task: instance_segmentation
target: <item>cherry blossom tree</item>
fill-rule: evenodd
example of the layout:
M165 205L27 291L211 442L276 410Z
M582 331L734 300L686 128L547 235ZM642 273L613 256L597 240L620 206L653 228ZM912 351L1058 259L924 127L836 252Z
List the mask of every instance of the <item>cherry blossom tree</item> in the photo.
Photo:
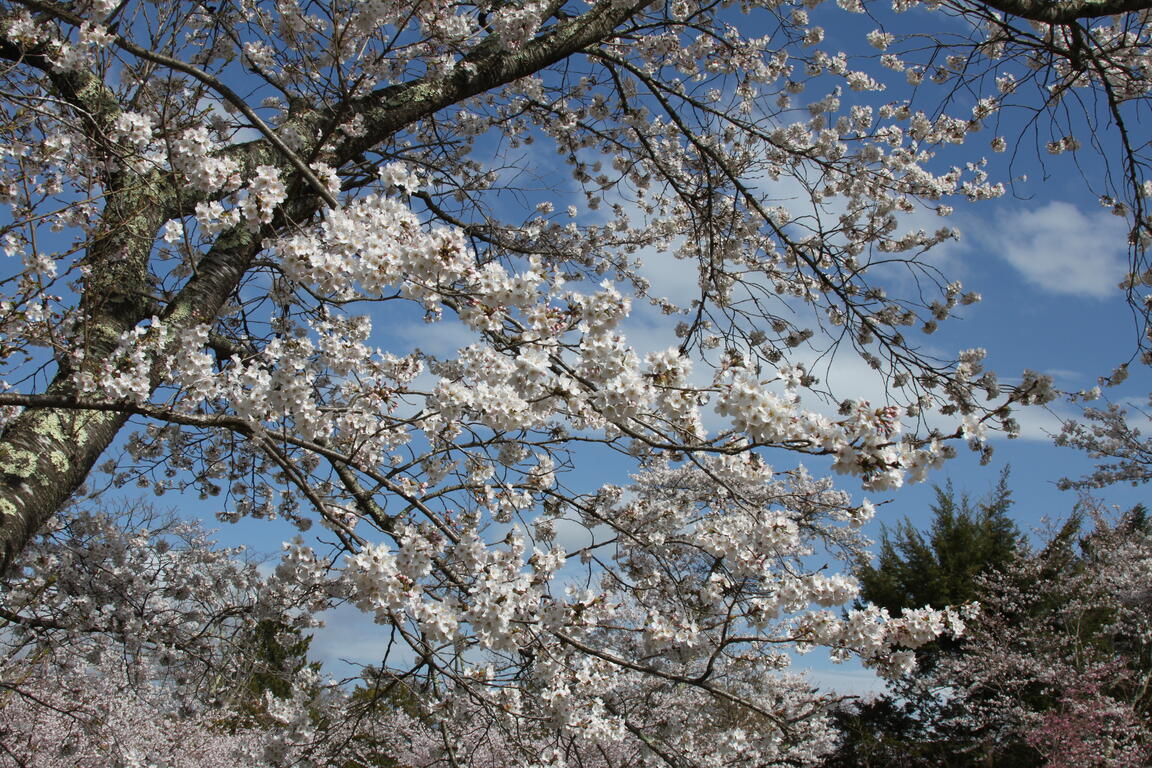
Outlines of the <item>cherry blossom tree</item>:
M897 759L912 765L1125 766L1146 765L1152 752L1152 733L1148 727L1151 636L1148 615L1149 579L1152 551L1146 513L1139 507L1118 520L1096 500L1084 498L1073 515L1035 547L1021 546L1011 558L975 578L975 598L963 638L893 686L892 695L868 705L851 707L842 714L846 738L828 765L882 764Z
M1147 519L1141 508L1114 523L1096 502L1086 500L1075 517L1066 522L1040 550L1022 556L1012 565L987 579L980 596L981 618L972 622L962 652L942 660L929 685L949 687L944 728L964 735L968 752L991 755L1014 750L1018 764L1121 766L1145 765L1152 753L1152 734L1148 727L1150 674L1149 571L1152 555ZM1081 535L1083 521L1093 521L1093 530Z
M463 713L436 721L448 765L471 727L526 764L559 763L576 748L672 765L809 764L827 744L823 701L785 669L789 650L823 647L891 673L908 668L914 648L959 625L952 611L830 610L854 600L856 585L823 565L859 553L859 527L875 510L791 462L816 456L875 491L922 479L964 440L981 451L986 428L1016 430L1011 409L1053 397L1048 379L1027 371L1015 387L1000 386L977 348L936 360L914 339L979 297L942 277L923 254L954 232L911 225L906 217L1002 194L977 151L957 165L934 160L1017 105L1051 115L1071 93L1103 101L1072 128L1101 119L1119 138L1100 151L1119 171L1099 181L1113 208L1131 221L1131 303L1143 313L1146 149L1127 129L1147 92L1145 11L1140 3L896 3L893 12L963 16L960 38L900 37L901 18L886 11L866 40L874 54L849 56L825 43L821 17L879 7L606 0L602 2L141 2L15 0L0 5L4 122L0 192L10 212L0 237L18 268L3 279L3 430L0 434L0 565L31 590L71 578L68 559L20 560L29 543L72 498L113 483L217 499L221 518L282 517L301 529L275 570L275 588L312 611L347 602L374 616L391 647L382 665L431 711ZM819 381L834 354L859 355L887 387L886 402L871 403ZM658 296L646 258L692 275L689 298ZM588 457L619 456L620 477L588 483L578 470ZM893 72L911 87L939 86L926 105L892 81L892 97L878 95ZM246 575L237 570L217 593L247 606ZM143 642L163 644L167 625L145 610ZM656 344L628 340L648 320L667 325ZM125 606L164 586L136 581L123 593ZM1062 131L1052 152L1076 151L1076 135ZM451 336L451 353L415 339ZM562 744L541 756L539 738Z
M1062 486L1069 489L1096 489L1119 483L1142 485L1152 479L1152 446L1137 425L1148 421L1148 412L1142 409L1121 407L1113 402L1101 407L1084 407L1081 418L1068 420L1062 424L1061 432L1055 437L1057 445L1083 450L1098 463L1090 474L1082 478L1067 478L1061 481Z
M0 587L0 766L264 765L300 762L314 750L318 732L307 713L337 706L341 698L323 686L314 667L294 660L298 653L268 653L269 649L292 651L301 630L314 624L307 598L266 577L240 551L216 547L195 522L183 521L139 504L67 510L21 554L14 573Z
M0 765L45 768L98 768L105 766L163 766L178 768L209 765L226 766L265 766L307 763L313 732L252 726L229 728L217 708L193 707L171 687L135 679L155 669L137 668L127 677L123 666L105 659L90 665L59 666L43 661L9 666L3 671L19 673L19 685L6 685L0 707L5 722L0 727ZM291 724L300 706L284 707L294 714L284 720Z

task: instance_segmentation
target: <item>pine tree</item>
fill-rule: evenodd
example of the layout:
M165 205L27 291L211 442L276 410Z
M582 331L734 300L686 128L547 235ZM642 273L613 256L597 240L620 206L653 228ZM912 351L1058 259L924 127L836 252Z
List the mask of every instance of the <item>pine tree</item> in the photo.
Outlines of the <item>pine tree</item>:
M884 527L876 566L864 560L857 564L856 575L861 584L861 598L897 614L906 608L919 608L927 605L937 608L969 602L976 597L976 576L1008 563L1022 543L1022 536L1008 514L1013 502L1008 484L1009 470L1007 466L1001 473L996 485L985 498L974 502L966 492L958 497L950 481L942 487L936 486L936 502L932 505L933 521L926 537L907 517L892 530Z
M1025 541L1008 514L1014 501L1008 484L1009 468L1005 466L990 493L975 502L968 493L957 493L951 482L936 487L930 528L924 534L907 517L893 529L883 528L877 563L858 562L855 572L861 586L861 601L873 603L896 615L907 609L964 605L979 599L981 576L1002 570L1021 554ZM917 649L917 673L894 684L890 695L844 707L835 715L844 738L837 752L826 761L825 768L854 768L898 764L907 768L963 768L979 764L979 758L966 750L968 734L936 726L948 718L948 704L926 680L943 658L962 651L960 639L944 638ZM1021 756L1017 768L1028 765L1027 756Z

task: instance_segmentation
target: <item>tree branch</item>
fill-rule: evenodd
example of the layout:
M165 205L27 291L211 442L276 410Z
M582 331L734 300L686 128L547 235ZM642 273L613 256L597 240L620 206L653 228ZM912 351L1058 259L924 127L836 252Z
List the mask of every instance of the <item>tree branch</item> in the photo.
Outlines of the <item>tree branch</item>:
M984 0L981 4L1010 15L1034 21L1052 24L1067 24L1077 20L1104 17L1147 10L1152 7L1152 3L1147 0L1064 0L1054 3L1041 0Z

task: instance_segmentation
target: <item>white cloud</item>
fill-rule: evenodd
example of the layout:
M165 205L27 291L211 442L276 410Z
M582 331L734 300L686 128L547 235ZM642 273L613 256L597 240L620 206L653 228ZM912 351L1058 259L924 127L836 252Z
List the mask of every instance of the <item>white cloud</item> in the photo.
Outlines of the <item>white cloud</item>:
M312 640L309 650L309 657L322 662L328 674L342 678L349 673L349 665L381 664L386 658L389 665L400 666L414 662L418 655L387 628L376 623L371 615L363 612L348 603L323 612L320 616L324 624L312 631Z
M1054 437L1060 433L1063 423L1075 415L1053 403L1057 407L1055 411L1052 406L1031 406L1016 408L1012 414L1020 428L1019 439L1044 443L1051 443ZM992 438L999 438L1003 436L996 432Z
M1124 220L1102 210L1085 213L1070 203L1054 201L1038 208L998 218L995 226L976 235L984 247L1000 254L1030 283L1050 293L1097 298L1103 298L1115 295L1126 271L1126 226Z
M863 668L858 662L852 661L840 664L836 664L816 662L810 666L802 667L798 670L806 674L811 683L824 691L846 696L859 696L867 700L884 693L886 689L885 682L874 671Z

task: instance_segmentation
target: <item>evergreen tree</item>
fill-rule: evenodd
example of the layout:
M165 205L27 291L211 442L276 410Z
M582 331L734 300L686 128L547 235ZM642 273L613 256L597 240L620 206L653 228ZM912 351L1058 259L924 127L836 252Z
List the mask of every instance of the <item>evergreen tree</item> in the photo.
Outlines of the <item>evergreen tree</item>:
M861 585L861 601L873 603L898 616L906 609L963 605L979 599L980 576L1002 570L1021 554L1025 541L1008 514L1014 502L1008 482L1010 469L1005 466L990 493L975 502L968 493L957 493L951 482L936 487L930 527L924 534L907 517L893 529L883 528L876 565L861 560L854 571ZM927 679L942 657L961 652L961 640L944 638L917 649L918 673L893 685L891 694L866 702L855 702L842 707L835 716L844 738L838 750L825 761L825 768L901 765L907 768L962 768L981 764L982 759L966 748L975 742L959 728L940 728L940 723L950 720L949 703ZM1015 755L1017 768L1031 765L1030 755Z
M973 600L977 592L976 577L980 574L1006 565L1022 544L1022 536L1008 514L1013 502L1008 484L1009 470L1007 466L1001 473L996 485L984 499L973 502L967 493L957 495L950 481L942 487L935 487L936 501L931 508L933 519L927 537L907 517L892 530L883 528L878 560L875 566L865 560L857 564L856 575L860 583L862 600L885 608L894 615L906 608L935 607L964 604Z

